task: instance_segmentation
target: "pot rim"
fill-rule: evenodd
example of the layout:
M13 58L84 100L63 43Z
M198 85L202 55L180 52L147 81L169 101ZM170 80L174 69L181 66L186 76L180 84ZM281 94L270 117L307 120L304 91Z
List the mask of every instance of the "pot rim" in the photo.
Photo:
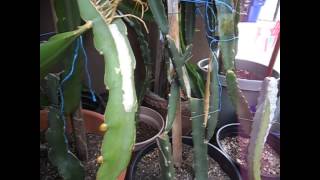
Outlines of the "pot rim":
M127 177L129 180L133 180L134 179L134 175L133 173L136 169L137 165L141 159L146 153L150 151L151 146L154 146L154 144L157 148L156 142L152 142L154 143L151 143L146 146L139 151L132 160L128 169L129 169L129 173L127 173ZM240 173L230 157L226 156L224 152L219 149L219 148L208 142L207 144L209 148L208 147L208 151L210 147L219 153L228 161L230 166L232 166L233 169L235 174L238 178L240 180L242 180L241 174ZM182 136L182 139L191 140L192 143L192 137L186 136ZM170 140L172 139L170 136ZM218 164L220 165L219 162ZM186 144L185 142L184 144ZM209 153L208 154L209 156Z
M240 167L240 169L247 171L247 168L242 167L242 166L228 155L226 151L223 147L221 143L219 142L221 141L220 136L223 130L224 131L227 127L234 126L240 126L240 123L230 123L232 124L228 124L223 126L217 131L216 136L216 142L221 151L227 156L236 164ZM270 178L278 178L281 176L279 175L266 175L261 173L261 177ZM269 135L271 135L275 137L275 138L279 138L280 139L279 137L275 135L270 132Z
M152 137L146 140L141 142L135 143L135 146L137 146L145 144L151 142L157 138L163 131L165 123L164 120L160 114L161 113L159 113L156 111L150 108L143 106L140 107L140 112L142 108L143 109L147 110L151 112L160 118L162 123L161 127L158 133L156 134Z
M239 85L239 86L242 90L253 91L260 91L261 89L262 84L263 80L252 80L244 79L237 77ZM208 58L205 58L197 62L197 66L204 72L206 73L207 71L208 70L201 65L206 61L208 61ZM226 87L227 86L226 82L226 78L225 75L218 74L219 80L220 81L222 86ZM263 66L266 68L268 67L264 65L263 64L246 60L237 59L237 61L241 61L250 63L258 65ZM273 72L275 72L279 77L278 79L277 77L278 82L280 80L280 73L274 69L273 68Z

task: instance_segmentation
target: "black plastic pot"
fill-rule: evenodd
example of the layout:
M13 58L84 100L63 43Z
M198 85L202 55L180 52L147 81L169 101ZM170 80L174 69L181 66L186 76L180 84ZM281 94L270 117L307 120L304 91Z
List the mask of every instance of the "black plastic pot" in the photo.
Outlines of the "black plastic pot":
M225 156L225 154L219 149L215 146L211 144L208 144L208 152L209 156L219 163L219 164L225 173L227 173L232 180L240 180L242 179L239 172L237 168L229 157ZM144 148L137 154L136 155L131 162L129 169L129 171L126 178L128 180L135 180L135 174L137 167L137 165L140 161L142 157L146 154L150 152L154 149L158 147L156 143L155 142L151 144L150 144ZM193 146L192 138L190 137L183 136L182 142L188 145Z
M249 138L249 135L246 134L241 130L240 123L232 123L234 124L229 124L222 127L217 131L216 136L216 140L215 144L228 156L239 169L241 173L242 178L246 180L248 179L247 174L247 169L243 167L233 159L229 156L222 146L221 141L223 139L227 137L231 137L238 136ZM280 156L280 137L272 133L269 133L266 143L270 145L272 149L274 149ZM262 180L280 180L280 176L273 176L261 175Z

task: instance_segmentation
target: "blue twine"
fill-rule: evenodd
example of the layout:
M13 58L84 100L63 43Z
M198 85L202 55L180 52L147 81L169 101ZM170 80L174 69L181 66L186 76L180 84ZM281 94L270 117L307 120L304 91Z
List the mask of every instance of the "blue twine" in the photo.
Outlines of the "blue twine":
M92 89L91 78L90 74L88 70L88 60L86 52L84 47L83 44L82 36L80 36L80 45L82 49L83 55L84 53L85 63L85 71L87 76L88 82L88 84L92 98L93 102L96 102L96 98L94 93Z
M57 32L50 32L41 34L40 33L40 37L48 35L55 34Z
M60 114L61 113L60 117L63 121L63 125L64 131L63 131L65 143L67 147L69 146L68 143L66 135L66 121L65 117L63 113L63 109L61 109L61 110ZM64 101L62 88L60 85L59 90L61 102L62 106L64 103Z
M211 4L209 5L214 4L209 0L179 0L181 1L193 3L200 4ZM221 4L228 8L231 12L236 12L236 10L230 5L226 3L219 0L215 0L216 5L217 4Z
M208 27L208 30L213 33L214 31L215 33L216 29L213 29L210 25L209 19L208 16L208 8L212 14L213 14L215 19L217 19L216 15L215 15L214 11L211 6L208 5L208 3L206 3L206 9L205 7L206 17L206 23Z
M60 98L61 100L61 113L63 113L64 109L64 100L62 87L65 82L69 79L70 79L74 72L75 67L79 52L79 45L81 48L82 52L84 56L85 64L85 71L87 76L89 88L92 98L93 101L96 102L96 98L94 92L92 88L91 78L90 74L88 70L88 58L85 49L83 45L83 40L81 35L79 39L77 39L76 49L75 47L74 53L73 60L70 72L66 75L64 79L61 81L59 90L61 94Z
M203 19L203 16L199 7L196 7L195 12L196 10L196 14L199 14Z
M214 43L223 42L227 42L232 41L238 38L239 37L232 37L225 39L217 39L209 34L211 34L215 33L217 29L216 30L217 27L213 28L214 24L210 24L209 19L209 13L213 14L213 18L217 19L217 17L213 9L210 5L214 4L209 0L180 0L186 2L195 3L196 5L196 14L199 14L204 21L207 27L206 35L208 39L210 42L209 44L210 50L214 57L213 59L215 64L216 64L215 71L218 83L219 89L219 106L217 111L221 111L221 103L222 89L222 85L218 75L219 64L217 60L217 56L215 52L213 51L212 46ZM224 2L217 0L215 0L215 3L218 4L222 5L228 8L231 12L235 12L238 13L232 6ZM205 18L201 11L199 7L201 6L199 5L205 5Z
M60 86L61 92L60 90L61 96L60 96L61 98L61 113L63 113L64 107L64 103L63 92L62 87L65 81L67 81L72 75L73 74L75 65L77 60L79 48L79 39L77 39L77 42L76 47L74 53L73 60L70 72L65 76L65 78L61 81Z

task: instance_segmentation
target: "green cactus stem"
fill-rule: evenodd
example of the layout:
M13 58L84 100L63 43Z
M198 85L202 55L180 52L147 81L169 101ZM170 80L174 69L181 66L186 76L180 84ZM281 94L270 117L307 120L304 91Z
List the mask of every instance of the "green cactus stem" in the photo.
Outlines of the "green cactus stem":
M234 0L235 9L236 13L235 11L234 24L234 31L235 37L238 37L239 33L238 26L238 24L240 20L240 7L241 3L240 0ZM238 38L236 38L235 41L235 54L237 54L238 50Z
M79 53L75 65L72 60L74 55L74 49L76 49L76 42L74 42L72 46L66 50L66 57L64 58L65 70L62 75L64 77L60 78L63 79L73 70L72 76L70 76L68 80L64 82L62 86L64 99L64 112L67 118L71 117L72 126L73 130L73 134L75 141L76 153L78 158L82 161L87 161L88 155L87 141L84 120L82 116L81 109L81 97L82 87L83 81L81 77L83 70L84 64L83 53ZM77 3L77 0L54 0L54 6L57 19L57 31L60 33L73 30L77 28L81 23L81 19ZM77 42L78 44L80 39L78 39Z
M253 115L251 111L248 103L245 97L240 89L238 84L236 75L235 75L234 71L230 70L227 70L226 77L227 87L228 93L232 103L236 110L237 115L240 121L241 122L242 122L241 119L247 120L251 120L253 117ZM250 126L246 123L242 123L242 127L245 132L249 134L251 131L251 126Z
M226 71L229 70L235 70L234 66L235 52L235 45L236 47L235 40L235 33L234 28L235 24L234 19L234 12L225 5L220 3L218 4L217 5L218 23L219 41L219 45L222 56L223 64ZM221 2L229 5L233 8L233 0L221 0Z
M272 77L266 77L264 80L258 101L257 110L253 119L252 130L250 136L248 151L248 172L249 176L248 176L250 180L260 180L261 178L260 165L261 167L261 158L264 146L271 127L277 105L277 94L278 90L277 85L277 80Z
M114 1L115 4L105 3L108 1L98 3L87 0L78 0L78 3L81 17L86 21L92 21L93 25L94 45L98 52L104 56L105 64L105 84L109 92L109 96L105 113L105 122L108 127L108 129L104 136L102 144L101 153L102 158L99 159L102 161L97 174L97 180L115 180L119 176L121 172L125 171L130 160L132 151L134 147L136 131L135 124L135 114L137 110L137 102L134 81L135 58L127 38L127 30L125 25L122 20L114 16L110 16L110 13L114 12L117 7L117 3L121 1ZM111 12L104 11L105 9Z
M160 154L161 175L161 179L166 180L170 180L174 179L175 173L173 164L172 159L172 155L171 144L169 138L169 137L166 133L162 133L157 139L157 143L159 148Z
M176 78L173 78L172 82L171 83L170 91L168 103L168 110L165 128L164 132L161 134L159 138L157 138L157 143L161 154L160 158L161 172L162 179L167 180L172 180L174 176L174 171L172 157L171 144L169 140L168 133L169 133L171 129L176 116L178 101L180 97L180 89L177 82Z
M212 69L211 77L210 79L211 81L210 86L211 84L210 91L210 104L208 121L207 128L206 139L209 141L212 137L216 128L217 122L218 122L219 110L219 95L220 97L219 90L218 63L217 58L214 54L212 57L211 69Z
M196 18L195 8L196 8L194 3L182 2L181 3L181 22L182 36L181 40L182 39L184 43L181 44L188 45L192 43L195 30L195 26Z
M48 121L48 129L46 133L46 138L48 142L50 148L48 153L49 159L53 165L57 167L59 174L66 180L84 180L84 170L83 166L77 157L73 154L72 154L68 148L68 141L65 135L65 118L61 112L58 103L59 103L58 96L59 81L59 77L53 74L48 74L47 78L48 82L48 94L50 99L51 105L49 106Z
M166 123L165 128L165 132L167 133L171 130L172 126L173 123L175 118L177 105L178 99L180 98L179 87L175 79L173 79L173 81L171 83L170 92L168 102L168 110Z
M155 20L159 27L161 32L165 35L168 34L169 30L169 25L165 10L163 2L160 0L148 0L148 4L153 15L154 20Z
M153 64L151 56L151 52L149 46L149 42L147 41L147 37L143 31L142 29L144 29L142 27L137 20L132 20L132 21L127 18L124 18L125 21L132 27L134 31L137 36L137 41L138 39L141 55L144 62L145 68L145 77L142 88L141 87L140 93L138 97L138 112L142 102L145 93L149 87L151 82L152 76L152 66ZM138 113L137 114L138 117Z
M179 52L175 44L174 40L167 36L167 42L168 42L167 46L169 49L169 54L172 61L172 63L177 74L178 81L181 88L186 94L191 94L187 92L190 92L187 87L190 87L190 85L185 85L185 79L186 73L183 69L185 64L191 57L192 45L188 45L185 52L183 54Z
M205 139L205 127L203 123L204 121L204 117L203 113L204 105L203 99L191 98L190 101L191 112L192 128L193 152L194 150L194 166L193 168L195 172L195 179L200 180L207 180L208 178L208 164L207 145Z

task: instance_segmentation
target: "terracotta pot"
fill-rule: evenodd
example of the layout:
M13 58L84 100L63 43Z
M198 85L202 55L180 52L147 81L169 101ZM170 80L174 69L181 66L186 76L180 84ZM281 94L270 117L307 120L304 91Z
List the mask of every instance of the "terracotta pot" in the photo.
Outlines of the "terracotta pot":
M99 129L100 124L104 122L104 116L101 114L91 111L83 109L82 110L83 117L85 121L86 131L88 133L92 133L102 135L104 134L100 132ZM43 131L47 129L48 127L48 110L40 110L40 131ZM126 171L124 171L119 175L118 180L123 180L125 179ZM71 133L72 131L70 127L70 121L68 121L67 130L68 133Z
M154 109L159 112L162 116L164 120L166 120L167 112L168 100L165 99L150 91L147 91L144 98L144 105L150 108ZM182 117L181 115L182 127L182 134L185 135L189 135L189 134L192 130L192 124L190 119L191 115L189 108L189 104L185 101L182 101L181 104L181 109Z

